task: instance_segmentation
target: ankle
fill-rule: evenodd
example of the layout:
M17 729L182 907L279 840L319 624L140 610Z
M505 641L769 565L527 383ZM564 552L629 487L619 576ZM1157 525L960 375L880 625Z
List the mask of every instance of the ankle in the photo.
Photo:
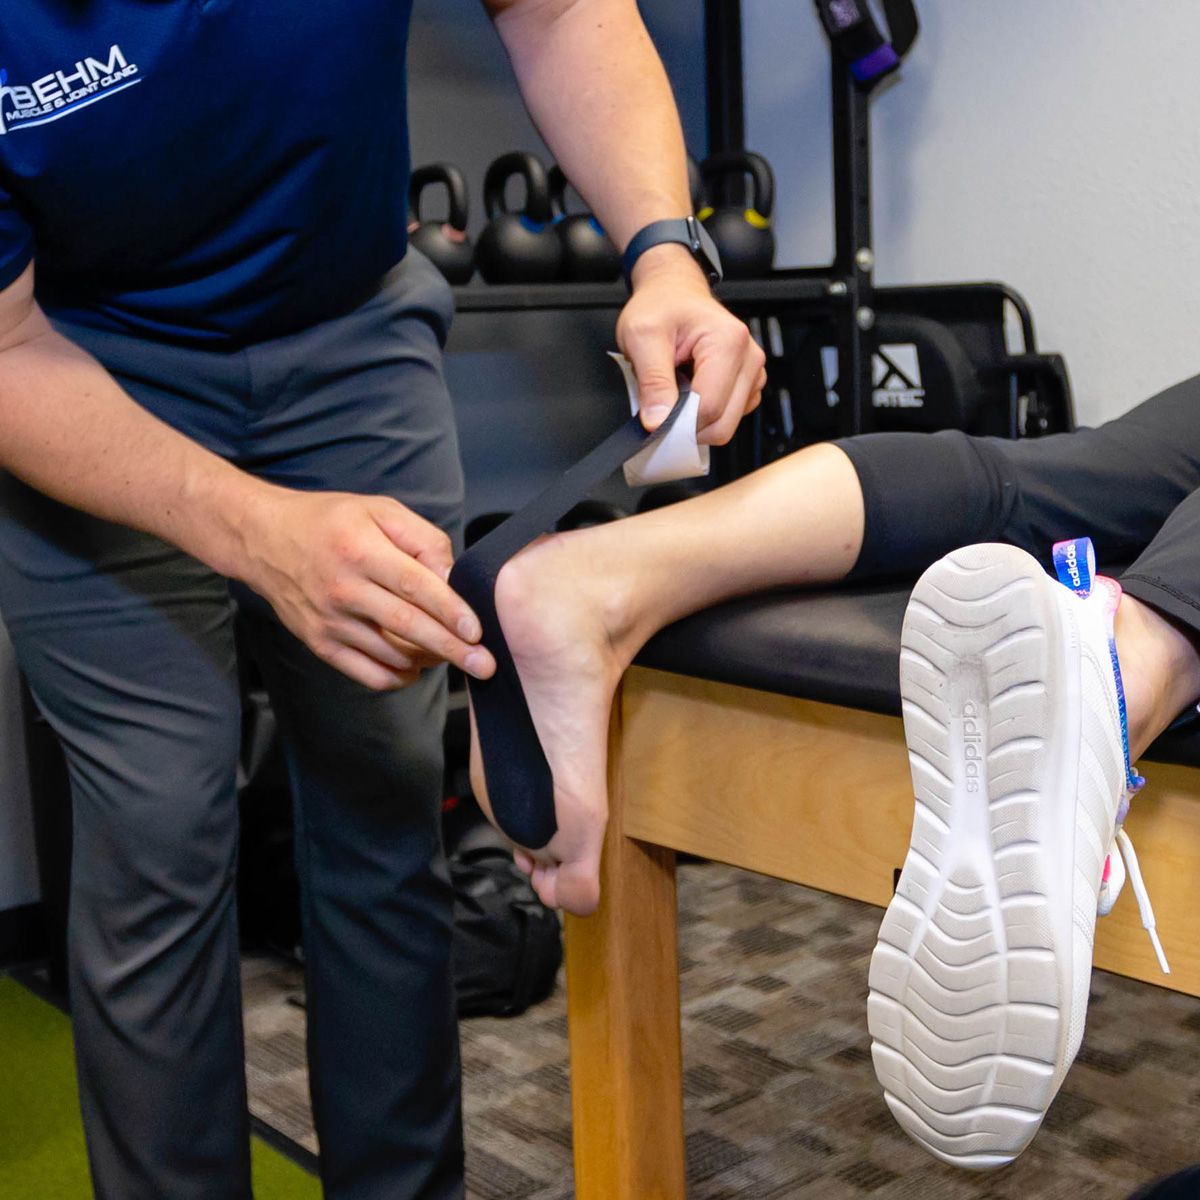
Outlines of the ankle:
M1194 635L1132 596L1123 595L1115 619L1115 631L1127 709L1131 759L1136 760L1176 717L1200 696L1200 653Z
M626 666L641 645L633 643L638 625L635 581L629 556L621 553L621 547L613 532L615 525L601 525L545 536L524 549L505 565L501 582L506 598L506 611L542 622L547 612L558 613L563 602L571 603L576 616L585 617L587 628ZM548 611L537 603L548 599L552 606Z
M660 563L647 566L641 553L641 538L631 537L628 523L631 519L591 528L569 535L575 541L568 547L578 567L579 578L586 580L604 634L622 669L627 668L645 643L662 626L658 616L661 609L655 586L661 579Z

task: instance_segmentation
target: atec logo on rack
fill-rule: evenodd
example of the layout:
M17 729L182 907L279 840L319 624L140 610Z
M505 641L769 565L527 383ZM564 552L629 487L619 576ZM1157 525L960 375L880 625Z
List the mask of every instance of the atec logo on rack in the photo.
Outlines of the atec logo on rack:
M872 406L877 409L903 409L924 408L926 400L926 390L922 380L918 347L913 343L886 343L877 347L872 357ZM834 346L823 346L820 351L822 372L827 404L831 409L840 402L838 349Z
M120 46L114 43L109 50L106 58L86 57L63 69L54 71L26 84L10 84L7 70L0 68L0 135L52 122L140 82L137 65L128 61Z

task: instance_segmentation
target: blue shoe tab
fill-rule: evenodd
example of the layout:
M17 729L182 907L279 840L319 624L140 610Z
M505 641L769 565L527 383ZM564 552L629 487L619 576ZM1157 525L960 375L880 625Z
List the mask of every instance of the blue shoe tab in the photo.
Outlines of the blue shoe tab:
M1097 576L1094 546L1090 538L1082 537L1058 542L1053 545L1053 559L1059 582L1082 598L1090 597ZM1140 789L1146 781L1133 769L1130 753L1127 710L1120 664L1114 635L1109 636L1109 649L1113 671L1125 762L1127 790L1132 793Z
M1145 784L1145 779L1134 770L1131 758L1128 727L1128 715L1121 671L1115 638L1109 638L1109 649L1114 676L1124 757L1127 793L1132 794L1140 790ZM1123 813L1118 819L1119 826L1124 819Z
M1090 596L1096 573L1096 559L1093 543L1089 537L1059 541L1053 545L1053 560L1059 582L1083 598Z

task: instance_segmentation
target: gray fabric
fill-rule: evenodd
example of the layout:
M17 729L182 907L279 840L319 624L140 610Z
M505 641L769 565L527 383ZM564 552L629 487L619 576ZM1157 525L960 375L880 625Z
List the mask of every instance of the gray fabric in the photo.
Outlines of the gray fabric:
M240 715L229 584L199 563L160 541L60 506L10 477L0 477L0 604L34 695L66 747L75 804L69 972L82 1102L96 1193L102 1200L233 1200L250 1195L234 890L237 822L235 780ZM375 695L322 664L283 628L263 600L235 587L252 629L250 642L279 715L294 792L308 982L310 1067L326 1194L339 1200L461 1196L462 1152L457 1040L449 962L452 906L439 836L445 675L436 670L402 693ZM413 255L358 310L303 333L227 354L181 349L68 327L61 330L97 355L140 403L216 452L281 485L392 495L458 536L463 489L452 417L439 362L452 304L448 290L427 262Z
M0 622L0 911L36 902L41 897L32 821L30 787L18 671L13 647L4 626Z
M1049 565L1052 543L1067 537L1091 536L1102 565L1134 564L1120 576L1125 590L1200 633L1200 379L1199 375L1174 386L1099 427L1023 441L973 437L960 432L870 434L837 442L851 459L862 483L866 506L866 534L852 580L914 575L955 547L992 539L1019 545Z

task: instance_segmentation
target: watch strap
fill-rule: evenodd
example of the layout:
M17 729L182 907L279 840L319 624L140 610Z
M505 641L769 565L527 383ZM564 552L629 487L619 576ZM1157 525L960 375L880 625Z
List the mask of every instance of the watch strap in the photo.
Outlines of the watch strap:
M622 263L626 283L631 286L631 277L634 266L642 254L654 246L666 243L682 244L689 249L712 283L719 283L723 277L718 251L711 237L696 217L689 216L684 218L659 220L646 225L631 239L622 256Z

